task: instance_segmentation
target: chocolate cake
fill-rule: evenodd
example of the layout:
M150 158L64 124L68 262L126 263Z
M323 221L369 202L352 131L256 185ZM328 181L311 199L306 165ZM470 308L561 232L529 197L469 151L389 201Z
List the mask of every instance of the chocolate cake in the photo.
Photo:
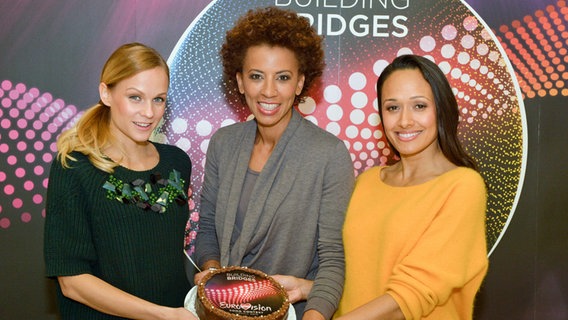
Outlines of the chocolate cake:
M195 309L199 319L216 320L257 320L261 319L272 320L286 319L290 306L286 291L280 284L263 272L249 268L237 267L228 267L214 270L207 274L197 286L197 293L195 303Z

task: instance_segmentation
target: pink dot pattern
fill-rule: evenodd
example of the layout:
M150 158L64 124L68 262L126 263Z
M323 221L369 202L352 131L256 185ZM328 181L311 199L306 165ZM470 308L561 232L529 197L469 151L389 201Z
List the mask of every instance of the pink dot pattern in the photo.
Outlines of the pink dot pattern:
M74 124L80 115L74 105L66 105L62 99L56 99L49 93L42 93L36 88L29 88L23 83L14 83L9 80L3 80L0 84L0 114L3 118L0 122L0 196L3 200L0 209L0 229L7 229L16 223L28 223L35 219L45 217L45 196L50 164L56 153L55 141L60 133Z

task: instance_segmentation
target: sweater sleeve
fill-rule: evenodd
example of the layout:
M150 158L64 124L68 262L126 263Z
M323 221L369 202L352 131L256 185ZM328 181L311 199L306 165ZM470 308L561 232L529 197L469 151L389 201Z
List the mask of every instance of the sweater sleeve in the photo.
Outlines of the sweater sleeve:
M330 319L337 308L343 291L345 264L342 233L342 229L345 217L345 213L352 191L354 183L354 171L350 156L343 142L338 142L334 152L334 156L330 157L326 167L321 202L321 210L318 221L318 242L317 246L319 261L319 266L312 290L308 298L305 310L314 309L320 312L326 319Z
M46 266L46 272L48 277L74 275L92 272L91 267L98 257L92 241L90 223L87 214L85 199L82 195L82 188L79 182L79 174L89 174L77 168L63 168L59 160L54 160L50 173L46 202L46 216L44 228L44 255Z
M459 290L471 290L463 293L473 301L477 288L470 287L463 289L472 279L484 276L488 265L485 232L486 189L483 180L474 170L468 170L466 174L458 179L446 194L445 202L410 254L403 259L402 263L396 266L387 286L387 293L395 299L407 319L419 319L431 313L434 308L447 302L453 292Z
M216 153L217 139L218 135L214 135L211 140L207 151L203 186L200 197L200 201L199 226L195 246L195 256L198 266L202 266L205 261L212 260L220 260L220 251L219 244L216 232L215 220L215 216L217 197L219 189L219 174L218 170L219 166Z

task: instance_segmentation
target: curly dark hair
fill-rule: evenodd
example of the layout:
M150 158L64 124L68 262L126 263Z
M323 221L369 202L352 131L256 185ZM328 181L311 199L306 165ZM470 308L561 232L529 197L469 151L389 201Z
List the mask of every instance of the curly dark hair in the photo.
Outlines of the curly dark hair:
M316 79L322 75L325 64L324 60L323 39L311 26L307 18L300 16L294 12L273 7L267 7L250 10L238 19L234 27L227 32L225 41L220 51L225 79L230 91L238 92L238 87L235 77L238 72L242 72L243 64L246 52L251 46L266 45L286 48L294 52L299 64L299 72L305 76L304 86L301 92L295 99L295 104L302 101Z

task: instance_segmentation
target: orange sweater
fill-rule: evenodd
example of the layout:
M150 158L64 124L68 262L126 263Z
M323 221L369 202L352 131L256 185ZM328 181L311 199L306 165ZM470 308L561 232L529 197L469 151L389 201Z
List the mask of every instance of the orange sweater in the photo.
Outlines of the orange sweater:
M395 299L407 319L472 319L473 301L487 270L488 264L485 234L486 189L482 177L472 169L459 167L423 184L406 187L394 187L384 184L380 179L381 166L370 169L359 176L349 206L343 232L345 245L346 277L344 292L336 316L344 314L387 292Z

